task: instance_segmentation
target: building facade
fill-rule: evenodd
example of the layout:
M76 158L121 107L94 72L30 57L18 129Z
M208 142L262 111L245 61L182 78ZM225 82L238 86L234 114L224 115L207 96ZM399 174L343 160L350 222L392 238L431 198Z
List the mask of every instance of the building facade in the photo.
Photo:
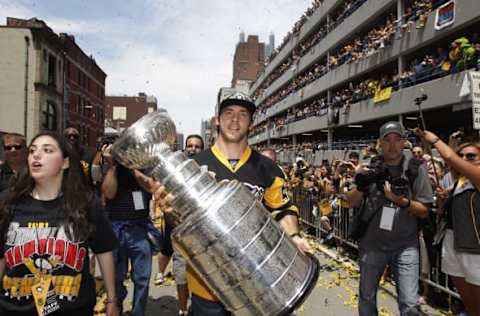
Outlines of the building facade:
M217 133L217 132L215 124L215 117L213 117L209 119L202 119L201 124L201 135L204 141L204 144L205 148L209 148L214 144Z
M275 49L275 37L273 33L272 32L269 36L269 41L267 45L265 45L265 59L268 60L273 53Z
M249 138L250 143L260 147L267 146L276 148L285 153L288 161L303 147L313 146L317 151L312 163L320 163L323 158L323 149L361 148L378 138L378 128L388 120L402 121L407 127L418 126L419 114L416 102L420 102L428 128L446 138L455 129L464 128L467 133L476 134L472 129L472 101L469 95L462 96L460 90L466 73L478 66L479 53L459 52L464 55L460 61L451 60L450 54L456 41L464 47L479 45L480 2L473 0L432 2L434 6L411 9L415 2L403 0L325 0L281 46L280 50L266 66L264 71L250 87L250 95L256 99L257 109L253 130ZM293 145L290 153L280 150ZM382 32L382 37L378 36L377 30Z
M64 93L64 63L62 41L43 21L34 18L29 20L7 18L7 24L0 27L0 68L2 75L0 79L0 110L2 114L0 118L0 128L2 132L14 132L23 134L29 139L39 132L45 130L54 130L61 131L64 127L63 117L64 113L63 97Z
M263 68L265 57L265 44L260 42L258 36L254 35L249 35L246 41L240 40L235 49L233 65L233 70L232 87L236 87L238 81L254 81Z
M153 96L141 92L136 96L105 96L105 127L110 127L115 129L119 132L127 128L144 115L157 110L157 99Z
M105 84L106 74L98 65L93 57L88 55L78 46L73 35L64 34L60 34L60 38L63 44L65 55L65 108L64 125L67 127L74 127L79 130L82 144L95 148L97 138L102 137L104 132L105 110Z

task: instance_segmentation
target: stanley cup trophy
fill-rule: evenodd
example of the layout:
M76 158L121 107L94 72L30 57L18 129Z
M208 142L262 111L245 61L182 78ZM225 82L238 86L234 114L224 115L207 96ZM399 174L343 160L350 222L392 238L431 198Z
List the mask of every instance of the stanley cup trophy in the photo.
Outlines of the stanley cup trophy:
M287 315L300 306L315 286L319 271L319 263L315 257L301 253L291 239L280 227L261 203L238 181L225 181L217 182L212 174L191 159L187 159L183 152L170 150L170 145L176 141L175 125L166 112L157 111L144 116L124 132L112 147L111 151L114 158L123 165L129 168L140 169L164 185L167 192L171 192L175 197L172 203L175 217L180 224L172 231L172 243L229 311L237 315Z

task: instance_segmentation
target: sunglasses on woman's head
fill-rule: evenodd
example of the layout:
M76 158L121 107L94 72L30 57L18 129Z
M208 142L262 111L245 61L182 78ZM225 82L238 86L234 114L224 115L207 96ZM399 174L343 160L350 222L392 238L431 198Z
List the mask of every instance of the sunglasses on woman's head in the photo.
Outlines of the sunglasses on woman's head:
M458 153L459 157L463 159L465 157L467 161L473 161L477 160L478 156L477 154L473 153Z

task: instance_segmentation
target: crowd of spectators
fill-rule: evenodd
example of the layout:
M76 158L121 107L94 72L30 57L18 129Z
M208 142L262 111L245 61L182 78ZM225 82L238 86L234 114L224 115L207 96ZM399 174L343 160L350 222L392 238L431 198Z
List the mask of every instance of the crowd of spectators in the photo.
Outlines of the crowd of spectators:
M324 75L329 71L343 64L359 61L374 54L392 43L394 34L397 34L400 38L404 32L409 32L414 24L418 28L424 27L426 19L432 10L442 4L443 1L419 0L406 3L405 13L401 19L395 20L394 15L389 15L384 23L379 27L375 27L363 36L359 36L330 55L328 60L323 60L310 67L309 71L297 75L288 84L273 95L264 100L260 106L260 112L265 112L267 108L275 104L293 92L298 90ZM318 31L313 33L308 39L304 41L295 48L292 53L263 83L254 93L254 97L257 98L261 96L269 85L287 70L295 66L302 56L305 55L310 48L317 43L327 34L343 21L343 19L363 4L363 0L352 1L346 1L338 14L338 18L331 19L330 24L323 24L319 26Z
M296 35L300 32L301 28L305 23L322 4L324 0L312 0L311 6L307 8L300 18L294 25L291 31L288 32L284 37L281 43L272 53L267 61L267 63L274 59L277 54L281 51L292 37Z
M328 149L328 145L325 139L317 140L303 141L293 145L291 142L276 142L268 146L265 144L258 144L253 147L260 152L268 148L275 150L278 156L282 156L282 154L286 154L296 156L300 155L309 161L313 161L317 152L320 152ZM376 151L377 144L375 138L362 136L358 137L339 138L332 142L330 149L335 150L354 150L362 152L363 157L368 157L371 153Z
M265 80L255 94L257 98L265 89L267 87L293 65L297 63L301 57L305 55L310 49L312 47L319 42L330 32L343 22L345 18L351 14L363 4L367 0L345 0L335 12L330 15L330 19L322 22L311 35L301 42L283 62L280 66L275 69ZM309 14L302 16L301 23L298 28L297 25L300 21L295 24L294 29L298 32L303 24L320 5L321 5L322 1L314 1L314 5L308 10ZM289 32L280 46L273 53L267 63L271 61L286 44L293 34ZM258 77L262 75L264 72L259 72Z
M362 37L358 37L353 40L342 47L336 52L329 55L329 59L318 62L307 71L293 78L289 83L274 94L268 97L259 107L259 112L264 112L270 107L283 99L290 94L302 88L326 74L328 72L346 63L356 62L373 54L386 46L391 44L395 30L392 16L388 16L384 24L371 30Z
M306 157L304 150L316 151L313 143L305 142L295 146L291 145L276 145L276 149L283 148L296 151L291 163L282 165L287 177L288 186L295 202L299 207L302 220L315 236L319 236L319 241L327 246L351 246L353 242L348 234L350 226L358 209L351 208L345 198L345 193L355 187L355 175L367 165L370 158L378 155L378 144L371 144L362 150L346 150L340 155L329 160L324 160L318 165L313 165ZM453 301L443 292L429 286L432 282L451 291L461 292L454 280L449 279L440 265L441 257L443 253L433 237L441 227L440 223L445 210L439 202L434 202L428 212L428 216L419 221L418 233L420 260L420 274L423 280L429 280L429 283L420 281L423 286L419 287L418 305L427 303L453 309L461 315L466 314L460 301ZM431 186L437 197L437 201L441 190L448 190L452 188L457 174L449 166L441 156L431 157L415 137L417 143L414 147L410 144L406 147L427 171ZM452 148L466 148L458 145L465 142L472 145L470 137L476 139L478 135L467 136L460 130L450 134L448 145ZM384 280L389 280L391 271L387 269L383 276ZM352 251L354 259L356 251Z
M450 43L435 47L412 59L403 71L394 70L393 72L375 74L371 77L357 82L352 81L345 86L332 91L330 102L324 95L319 96L300 105L272 117L255 126L251 134L253 136L263 132L268 128L276 131L280 130L287 124L313 116L325 116L329 107L334 109L345 108L344 113L348 113L350 105L373 98L377 91L391 86L394 91L400 89L438 78L467 69L480 67L480 37L478 33L474 33L468 36L461 36ZM292 92L298 87L302 87L315 79L318 73L323 72L318 65L313 72L309 72L305 77L296 79L300 81L294 83L268 99L259 109L256 115L264 115L268 105L274 104ZM343 56L340 60L346 60Z
M252 136L263 133L268 127L276 131L281 130L285 125L314 116L320 117L327 114L328 107L339 108L345 106L347 110L349 105L358 102L372 98L376 91L385 87L398 85L398 76L393 73L380 75L375 78L371 78L355 83L351 83L346 87L338 89L332 93L331 101L329 103L325 96L317 97L312 100L298 106L294 110L290 108L286 111L279 114L255 126L251 133Z

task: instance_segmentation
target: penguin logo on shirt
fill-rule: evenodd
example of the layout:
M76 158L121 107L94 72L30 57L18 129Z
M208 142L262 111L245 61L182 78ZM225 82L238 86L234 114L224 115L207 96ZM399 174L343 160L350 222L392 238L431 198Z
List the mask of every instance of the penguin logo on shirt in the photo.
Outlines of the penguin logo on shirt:
M264 198L263 197L265 190L263 187L255 185L249 184L251 183L244 182L244 184L247 188L255 197L257 199L260 201Z

